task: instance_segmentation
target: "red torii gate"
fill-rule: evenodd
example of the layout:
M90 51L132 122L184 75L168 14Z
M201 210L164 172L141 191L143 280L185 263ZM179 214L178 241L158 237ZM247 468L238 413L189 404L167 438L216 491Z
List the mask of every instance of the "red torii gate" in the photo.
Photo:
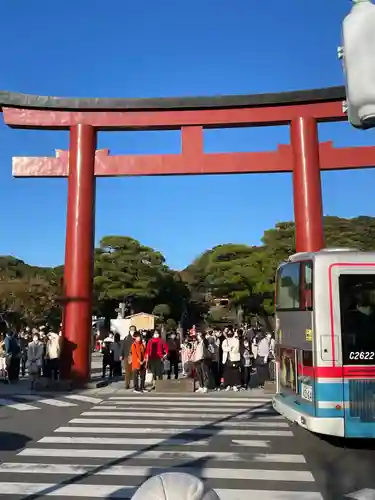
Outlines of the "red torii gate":
M56 157L13 158L13 176L18 177L68 177L68 200L64 281L65 311L63 324L64 352L65 361L63 375L80 383L86 382L90 377L89 356L91 321L94 233L95 176L173 175L200 174L293 172L294 207L297 251L315 251L324 247L320 170L349 169L375 166L375 147L334 148L332 142L318 143L317 122L347 121L343 108L345 97L344 86L322 89L270 94L206 97L144 99L69 99L0 92L0 101L5 123L13 128L54 129L70 130L70 152L56 151ZM291 145L279 145L276 151L261 152L205 154L203 147L203 128L215 128L269 125L290 125ZM170 130L181 129L182 150L181 154L111 156L108 150L96 150L97 131L110 130Z

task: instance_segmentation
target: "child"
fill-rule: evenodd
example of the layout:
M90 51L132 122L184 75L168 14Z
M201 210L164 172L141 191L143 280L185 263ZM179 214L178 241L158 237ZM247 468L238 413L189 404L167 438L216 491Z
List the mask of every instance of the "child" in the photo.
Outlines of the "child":
M242 375L242 388L248 389L250 385L251 367L253 355L251 348L247 339L245 339L243 343L241 355Z

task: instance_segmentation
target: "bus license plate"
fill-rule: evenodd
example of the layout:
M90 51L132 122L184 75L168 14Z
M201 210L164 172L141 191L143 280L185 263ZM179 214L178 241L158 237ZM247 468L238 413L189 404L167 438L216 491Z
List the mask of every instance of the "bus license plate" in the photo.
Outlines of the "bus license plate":
M306 400L312 402L313 400L313 393L312 386L304 384L301 384L301 397Z

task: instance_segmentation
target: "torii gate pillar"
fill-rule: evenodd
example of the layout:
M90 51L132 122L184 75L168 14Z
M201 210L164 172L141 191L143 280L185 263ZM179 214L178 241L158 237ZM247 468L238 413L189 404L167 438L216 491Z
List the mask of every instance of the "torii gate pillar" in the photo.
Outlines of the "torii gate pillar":
M64 275L64 289L65 305L63 321L63 337L62 374L63 378L71 378L77 385L90 379L90 366L92 302L93 262L95 211L95 167L96 131L91 125L79 124L71 127L70 134L67 217L65 262Z
M313 116L304 116L292 120L290 128L291 132L291 142L293 153L293 189L294 203L296 252L312 252L321 250L324 246L323 210L319 153L319 147L317 123Z

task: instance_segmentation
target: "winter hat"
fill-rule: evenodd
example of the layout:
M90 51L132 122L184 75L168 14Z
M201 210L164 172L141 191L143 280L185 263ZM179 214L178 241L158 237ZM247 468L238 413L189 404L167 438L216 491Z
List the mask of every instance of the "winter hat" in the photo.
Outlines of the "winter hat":
M150 478L144 483L140 487L133 496L131 500L220 500L217 494L211 489L207 489L202 481L198 478L189 474L176 472L170 472L157 475Z

